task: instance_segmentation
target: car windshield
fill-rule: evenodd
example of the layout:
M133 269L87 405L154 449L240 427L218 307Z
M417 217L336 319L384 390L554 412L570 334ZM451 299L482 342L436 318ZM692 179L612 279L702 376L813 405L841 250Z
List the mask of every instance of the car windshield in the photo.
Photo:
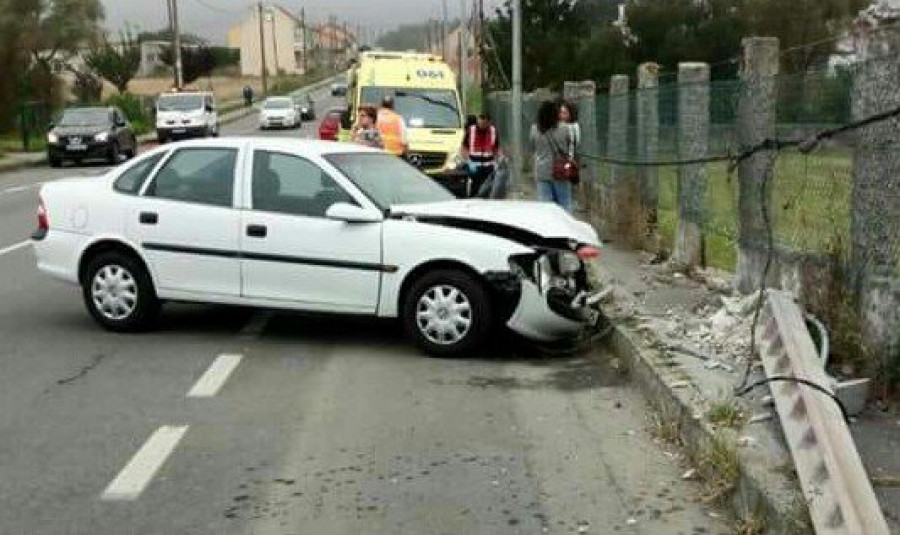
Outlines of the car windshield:
M453 195L417 169L395 156L381 153L340 153L325 156L327 160L353 182L377 205L384 210L396 205L438 202L453 200Z
M201 95L191 95L179 94L177 95L166 95L160 96L157 105L158 111L190 111L202 108L204 104L204 97Z
M288 109L293 107L293 102L289 99L270 99L265 102L264 107L267 109Z
M458 107L456 92L448 89L425 89L366 87L362 91L360 102L374 104L380 103L385 96L393 96L395 103L395 109L405 120L408 127L415 128L461 128L461 119Z
M70 109L65 111L59 120L57 125L66 127L77 126L90 126L105 125L110 122L108 110L103 109Z

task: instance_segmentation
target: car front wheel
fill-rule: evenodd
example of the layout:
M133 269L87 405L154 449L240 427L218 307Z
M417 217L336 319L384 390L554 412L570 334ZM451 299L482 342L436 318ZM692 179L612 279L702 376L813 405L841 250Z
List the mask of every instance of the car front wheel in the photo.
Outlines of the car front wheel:
M483 345L492 327L491 303L483 285L472 276L461 271L449 270L439 270L426 274L417 280L405 297L402 315L404 329L417 345L430 355L441 357L455 357L466 356Z
M92 317L102 326L108 330L122 332L132 332L141 330L147 327L157 315L160 306L149 275L141 263L132 256L115 251L100 254L89 263L82 282L83 298Z

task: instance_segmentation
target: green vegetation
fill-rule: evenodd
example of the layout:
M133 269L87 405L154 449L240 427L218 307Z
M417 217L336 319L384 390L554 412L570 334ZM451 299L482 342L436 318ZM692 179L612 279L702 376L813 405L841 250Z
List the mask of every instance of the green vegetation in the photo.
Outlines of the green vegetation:
M149 132L152 128L153 121L149 107L141 98L129 93L121 93L108 98L105 103L110 106L116 106L121 109L128 119L137 135Z
M778 157L771 186L771 197L774 201L771 216L775 241L800 251L834 252L838 244L849 244L850 224L851 156L850 150L832 149L805 155L791 151L782 152ZM737 259L738 215L738 188L737 173L729 176L725 162L707 165L707 198L703 204L708 210L706 224L706 256L708 265L734 271ZM663 167L659 171L660 194L660 232L666 242L673 245L676 229L678 171L676 167Z
M702 2L691 0L629 0L626 5L627 28L623 29L617 24L619 0L522 0L523 20L523 37L524 85L527 91L545 87L559 89L566 80L594 79L603 87L613 74L633 73L639 63L650 61L660 64L664 73L675 73L680 61L701 61L711 64L713 79L732 79L737 73L741 39L753 35L779 37L782 49L782 65L784 73L802 73L825 65L835 46L837 37L847 30L851 19L871 2L864 0L709 0ZM510 3L506 1L488 25L488 45L484 58L492 85L505 89L511 70L511 28Z
M0 136L0 156L4 153L23 152L23 146L21 137L17 134L10 134L12 135ZM36 134L29 139L28 152L33 153L42 152L46 150L46 138L41 134Z
M711 423L718 426L738 429L742 427L746 421L746 417L743 411L732 401L722 401L716 403L711 406L707 414Z
M111 44L105 36L99 44L91 48L85 59L87 66L98 75L113 84L120 93L125 93L131 80L135 77L139 69L141 60L141 49L140 42L127 30L120 35L120 43L116 45Z
M716 435L707 443L697 459L697 470L705 485L704 494L705 501L722 505L735 489L741 476L739 459L736 445L733 439L724 433Z

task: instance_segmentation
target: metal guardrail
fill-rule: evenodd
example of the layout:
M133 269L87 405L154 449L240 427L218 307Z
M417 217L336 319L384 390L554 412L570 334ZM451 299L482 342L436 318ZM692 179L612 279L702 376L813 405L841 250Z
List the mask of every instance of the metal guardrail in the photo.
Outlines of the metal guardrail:
M784 434L795 463L801 486L817 534L875 535L889 535L888 527L839 405L822 392L790 379L806 380L834 394L831 381L826 374L805 324L803 313L790 293L770 290L763 313L763 328L758 331L757 338L763 364L768 378L788 378L770 385Z

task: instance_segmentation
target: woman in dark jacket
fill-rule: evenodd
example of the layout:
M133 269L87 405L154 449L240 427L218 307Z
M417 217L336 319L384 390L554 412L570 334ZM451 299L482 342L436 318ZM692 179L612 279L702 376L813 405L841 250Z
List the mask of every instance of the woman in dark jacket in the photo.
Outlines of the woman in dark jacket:
M572 183L565 180L554 180L553 173L553 164L555 159L566 155L572 143L570 128L559 125L559 107L551 101L544 101L538 111L536 123L532 126L530 134L530 147L534 157L534 172L538 199L545 202L553 202L570 212L572 211Z

